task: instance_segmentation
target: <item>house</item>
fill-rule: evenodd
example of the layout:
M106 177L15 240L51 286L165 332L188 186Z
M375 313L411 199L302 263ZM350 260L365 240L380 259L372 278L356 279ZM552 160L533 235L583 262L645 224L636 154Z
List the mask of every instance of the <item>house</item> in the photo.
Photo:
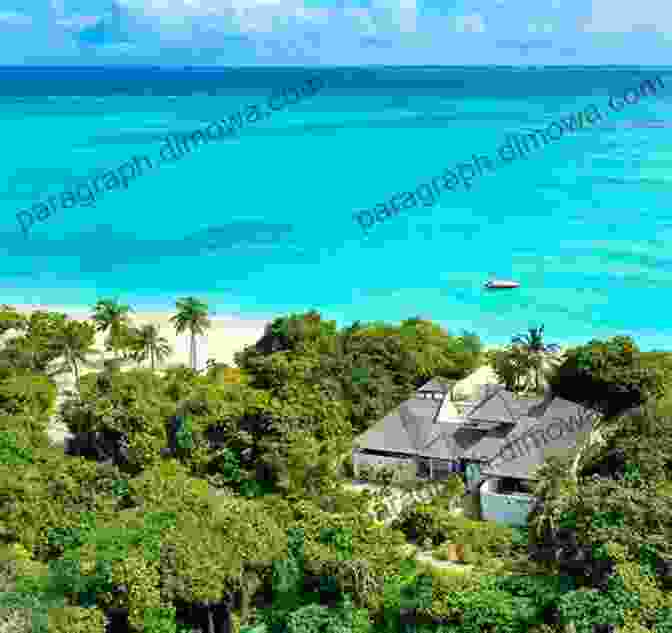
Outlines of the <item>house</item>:
M357 438L352 460L356 477L364 465L397 467L405 465L415 470L417 478L440 481L452 473L461 474L469 491L480 493L482 518L514 525L524 525L534 499L530 493L534 480L534 469L552 455L565 453L589 435L597 414L575 403L549 395L542 397L520 397L508 391L501 385L484 385L474 401L453 401L451 395L454 385L433 379Z

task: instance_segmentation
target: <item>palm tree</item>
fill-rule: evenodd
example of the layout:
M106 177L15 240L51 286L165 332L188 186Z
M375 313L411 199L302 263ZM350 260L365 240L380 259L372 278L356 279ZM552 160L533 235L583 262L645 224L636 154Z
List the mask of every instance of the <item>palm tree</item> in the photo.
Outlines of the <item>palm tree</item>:
M540 382L540 376L546 355L552 353L559 351L560 347L556 344L544 344L543 339L544 325L538 328L529 328L527 334L512 337L512 343L520 348L532 361L535 380L535 390L539 392Z
M95 352L93 345L95 338L95 329L92 324L75 321L67 321L62 331L56 336L52 344L53 348L58 351L63 358L63 366L48 374L51 376L70 370L74 376L77 392L81 397L80 384L80 364L91 367L95 365L88 360L87 356Z
M509 345L505 349L499 350L493 350L490 354L490 364L499 381L505 384L507 390L517 393L525 388L524 379L529 376L534 366L532 358L518 345Z
M160 336L159 328L156 325L151 324L142 326L136 333L135 336L134 346L137 351L137 360L144 361L149 356L152 371L155 371L155 364L164 360L172 353L172 349L165 338Z
M110 331L108 342L109 347L114 348L115 358L118 358L118 345L123 335L124 326L128 326L128 313L132 311L129 306L119 304L117 300L99 300L94 307L94 313L91 317L96 324L97 331L102 332Z
M123 323L118 329L114 337L110 336L110 345L114 345L115 351L120 352L121 360L118 364L119 368L122 362L131 361L136 361L140 367L141 361L141 350L139 346L140 329Z
M187 330L191 332L190 351L190 361L192 369L196 371L196 335L203 335L206 329L210 327L211 323L207 316L208 309L207 304L193 297L187 297L176 301L176 306L178 310L177 314L170 319L174 323L177 335Z

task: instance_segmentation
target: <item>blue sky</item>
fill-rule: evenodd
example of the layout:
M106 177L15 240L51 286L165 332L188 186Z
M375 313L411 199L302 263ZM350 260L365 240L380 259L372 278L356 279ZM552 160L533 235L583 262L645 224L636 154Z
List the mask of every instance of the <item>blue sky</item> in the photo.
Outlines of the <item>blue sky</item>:
M0 7L0 65L154 64L159 65L351 65L374 64L403 65L460 65L485 64L532 65L669 65L672 61L672 1L668 0L463 0L2 0Z

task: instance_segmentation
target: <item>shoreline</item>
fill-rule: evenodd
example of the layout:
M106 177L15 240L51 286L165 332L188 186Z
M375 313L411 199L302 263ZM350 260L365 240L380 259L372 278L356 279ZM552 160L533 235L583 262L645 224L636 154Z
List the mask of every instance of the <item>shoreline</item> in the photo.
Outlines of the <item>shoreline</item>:
M207 315L211 322L211 326L206 332L204 340L207 359L212 358L217 362L224 363L233 366L233 355L247 346L252 345L263 335L265 326L271 322L257 319L248 319L228 314ZM173 351L164 362L157 364L157 370L181 363L189 366L189 345L190 337L188 333L177 335L170 319L176 311L143 311L139 310L129 313L130 322L135 326L150 324L156 325L162 337L166 338ZM91 321L92 307L30 304L9 304L19 312L25 314L40 311L63 313L73 320L82 321ZM107 334L97 333L94 346L98 353L104 352L104 341ZM111 352L105 352L105 359L113 358ZM145 361L141 366L149 368L149 361ZM128 367L136 367L136 363L130 363ZM84 369L83 373L94 370ZM204 343L196 342L200 346Z
M207 358L213 358L217 361L233 365L233 354L246 346L254 344L263 335L265 327L271 323L273 319L247 318L237 313L208 314L212 327L206 332ZM175 314L175 310L139 309L130 313L130 319L134 326L153 324L159 328L161 336L165 337L173 349L173 353L157 369L176 364L183 363L189 366L189 336L185 334L177 336L170 319ZM74 320L89 322L94 306L80 306L9 303L19 312L27 314L37 311L44 311L62 313ZM510 343L487 344L482 340L484 352L504 349ZM94 346L98 350L104 350L104 341L105 335L97 334ZM573 345L562 343L560 347L560 355ZM106 351L106 357L111 358L110 353ZM453 336L459 335L451 331Z

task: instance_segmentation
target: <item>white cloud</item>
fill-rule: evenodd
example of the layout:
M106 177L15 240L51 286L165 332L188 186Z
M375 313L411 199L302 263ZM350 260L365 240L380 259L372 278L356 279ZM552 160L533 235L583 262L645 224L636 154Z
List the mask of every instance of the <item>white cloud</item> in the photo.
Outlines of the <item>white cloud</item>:
M550 33L554 31L552 23L543 23L533 22L528 24L528 32L533 33Z
M367 9L361 8L352 8L350 9L345 9L344 12L345 17L351 18L357 22L358 27L357 31L362 35L367 36L372 36L376 34L377 30L374 19L373 18Z
M27 25L32 24L32 18L27 15L14 12L0 12L0 23L12 25Z
M401 19L400 22L401 30L404 32L415 32L417 28L417 11L416 0L400 0L399 10Z
M417 28L416 23L417 13L416 0L371 0L371 9L365 9L369 12L376 26L379 35L384 36L388 36L401 33L411 33L415 32Z
M458 16L454 17L455 29L458 32L477 32L481 33L485 31L485 28L483 20L480 14L475 13L468 15Z
M78 16L73 18L58 20L55 23L60 26L68 28L74 27L75 28L82 28L89 27L94 25L100 21L100 16Z
M223 32L232 32L274 35L281 38L297 37L299 42L303 39L299 30L308 26L323 30L326 37L347 39L348 35L357 36L393 36L401 33L416 32L417 0L372 0L370 8L351 7L307 7L304 0L117 0L127 9L156 24L162 35L172 38L184 39L191 31L195 20L208 19L209 28Z
M610 0L592 0L592 15L580 25L584 31L608 33L608 32L625 33L637 30L653 30L663 33L672 34L672 3L662 0L639 0L635 2L614 2Z

